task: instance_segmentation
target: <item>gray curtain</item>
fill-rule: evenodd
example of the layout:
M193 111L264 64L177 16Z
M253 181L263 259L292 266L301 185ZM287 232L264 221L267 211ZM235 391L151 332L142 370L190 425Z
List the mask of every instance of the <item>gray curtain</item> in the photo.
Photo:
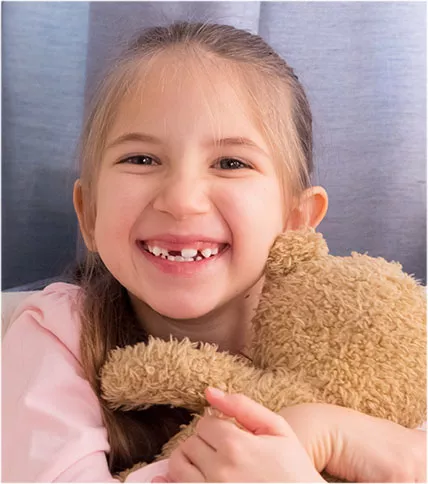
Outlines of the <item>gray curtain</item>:
M3 2L3 35L2 252L2 289L16 286L35 287L32 283L61 275L65 267L75 260L78 243L77 225L71 202L72 185L76 176L75 148L86 103L105 65L122 48L123 44L137 29L178 20L200 20L231 24L260 34L293 66L307 91L314 114L316 182L322 184L330 194L330 210L320 227L335 255L347 255L353 250L400 261L406 270L425 282L426 264L426 9L424 2L250 2L57 2Z

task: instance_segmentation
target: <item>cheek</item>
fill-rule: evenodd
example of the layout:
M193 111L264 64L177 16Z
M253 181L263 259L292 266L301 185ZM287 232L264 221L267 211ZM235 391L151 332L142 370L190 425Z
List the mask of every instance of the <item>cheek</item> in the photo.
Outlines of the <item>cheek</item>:
M115 239L126 237L131 229L140 211L142 201L139 198L141 198L141 189L138 193L129 183L119 177L111 178L105 177L100 179L98 187L97 210L95 229L95 236L99 238L99 243L113 243Z
M272 234L276 235L282 230L283 224L283 202L279 185L276 180L266 180L264 183L259 180L244 180L238 186L238 184L229 190L224 189L219 191L218 200L218 207L222 213L230 229L233 233L234 237L238 237L240 233L255 237L263 236L263 232L268 238L272 238Z
M230 269L236 278L236 293L238 294L253 286L260 278L263 272L270 249L276 237L283 229L283 216L281 191L276 181L268 183L251 183L248 179L246 183L242 183L239 190L236 186L228 190L223 190L217 206L219 211L230 231L232 239L232 262Z

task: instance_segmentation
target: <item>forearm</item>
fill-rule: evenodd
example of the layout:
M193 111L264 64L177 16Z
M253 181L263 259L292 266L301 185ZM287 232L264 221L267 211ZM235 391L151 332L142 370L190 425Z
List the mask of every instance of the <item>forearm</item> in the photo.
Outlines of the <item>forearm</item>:
M311 403L291 406L282 409L279 413L285 419L292 428L310 457L316 469L320 472L327 468L337 453L337 447L341 445L341 441L340 434L336 431L337 427L337 419L339 413L336 406L320 403Z
M318 472L325 471L331 475L352 482L426 482L426 436L423 431L409 429L388 420L375 417L344 407L326 404L306 404L282 409L280 413L287 421L308 453Z

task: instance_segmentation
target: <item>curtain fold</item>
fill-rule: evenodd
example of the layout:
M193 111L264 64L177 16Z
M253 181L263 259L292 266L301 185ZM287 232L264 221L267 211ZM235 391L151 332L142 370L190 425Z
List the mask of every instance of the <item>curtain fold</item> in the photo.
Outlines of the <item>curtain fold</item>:
M77 234L76 221L72 207L72 190L76 172L76 143L82 120L86 64L89 4L69 2L2 2L2 235L2 289L28 283L60 274L69 263L74 260Z

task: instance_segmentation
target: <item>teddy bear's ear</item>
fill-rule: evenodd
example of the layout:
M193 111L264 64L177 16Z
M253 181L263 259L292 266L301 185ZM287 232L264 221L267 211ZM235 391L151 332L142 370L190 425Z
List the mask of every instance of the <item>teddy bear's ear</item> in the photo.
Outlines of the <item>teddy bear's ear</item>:
M289 230L278 236L272 247L267 261L266 270L266 276L271 277L282 276L286 275L295 269L300 263L322 258L328 255L328 247L321 233L317 233L313 228L306 228L299 230Z

